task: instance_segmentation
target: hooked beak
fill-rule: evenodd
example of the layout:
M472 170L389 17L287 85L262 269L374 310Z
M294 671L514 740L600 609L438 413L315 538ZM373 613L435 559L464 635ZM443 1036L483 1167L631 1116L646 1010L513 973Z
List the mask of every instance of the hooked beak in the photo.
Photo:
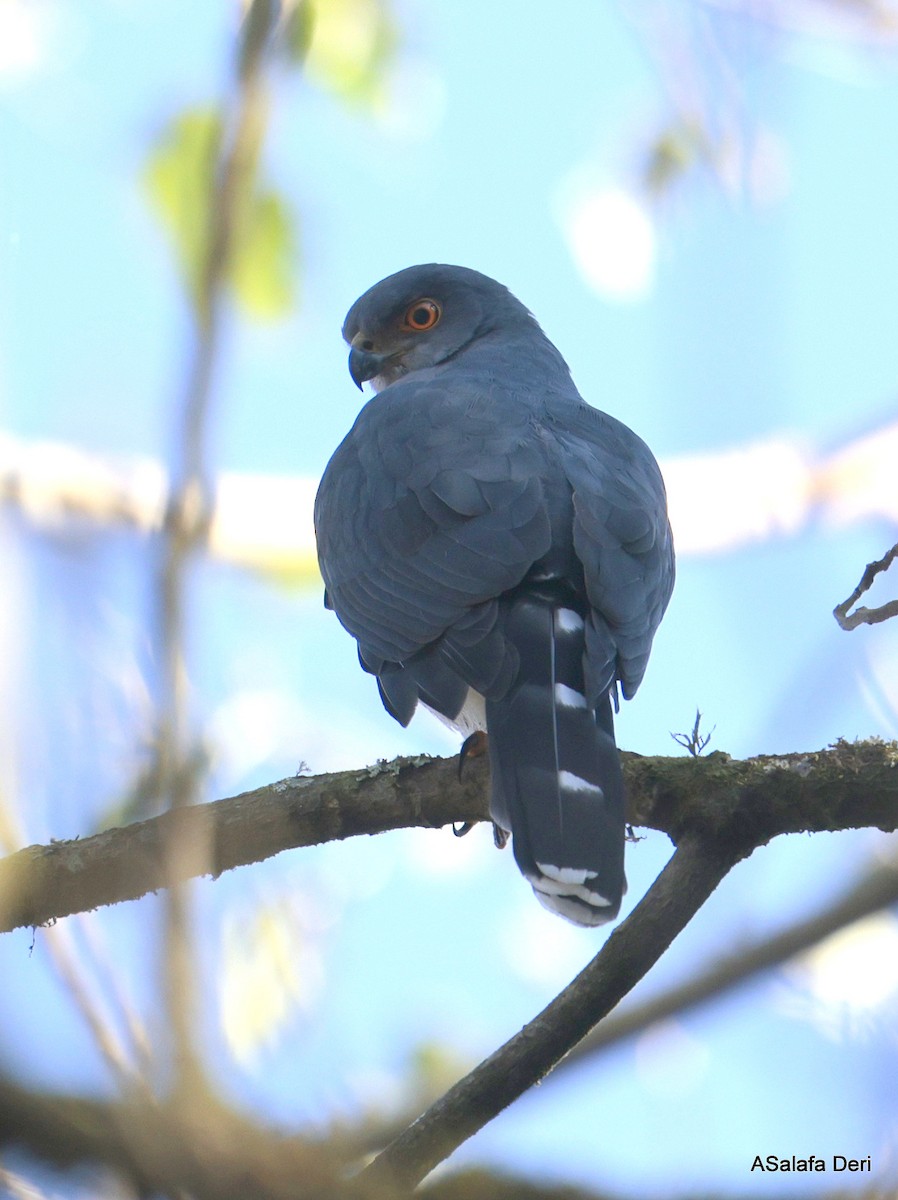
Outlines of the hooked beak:
M353 346L350 351L348 362L349 372L357 387L361 390L363 382L367 381L383 373L386 364L391 356L378 354Z

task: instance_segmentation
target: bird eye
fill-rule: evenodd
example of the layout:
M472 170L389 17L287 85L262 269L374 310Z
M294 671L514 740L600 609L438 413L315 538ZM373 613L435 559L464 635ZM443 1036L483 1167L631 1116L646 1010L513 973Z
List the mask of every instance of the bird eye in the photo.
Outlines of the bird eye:
M413 303L406 312L403 324L405 330L423 331L431 328L437 324L441 316L441 309L439 304L429 299L421 299Z

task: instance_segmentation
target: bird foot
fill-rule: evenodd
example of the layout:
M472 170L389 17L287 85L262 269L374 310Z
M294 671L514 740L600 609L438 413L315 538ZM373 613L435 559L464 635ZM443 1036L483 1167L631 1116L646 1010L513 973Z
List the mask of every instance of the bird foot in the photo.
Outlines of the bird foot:
M467 759L479 757L488 752L488 735L483 731L475 731L466 738L460 749L458 767L458 779L461 781L464 764Z

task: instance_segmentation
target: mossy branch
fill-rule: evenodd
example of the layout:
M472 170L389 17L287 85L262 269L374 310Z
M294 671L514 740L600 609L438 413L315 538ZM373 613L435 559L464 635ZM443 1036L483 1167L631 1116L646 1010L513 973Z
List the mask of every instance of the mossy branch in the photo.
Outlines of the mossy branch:
M183 878L213 874L263 860L287 849L399 828L443 826L452 822L487 820L487 760L469 760L463 781L457 781L456 760L422 757L387 761L365 769L282 780L246 793L79 839L28 847L0 861L0 931L43 924L67 915L138 897L164 887L165 846L171 834L198 851L182 861ZM631 823L663 831L677 844L689 832L725 845L743 855L781 833L875 827L891 831L898 825L898 748L890 742L839 743L821 752L737 760L719 752L701 758L623 756Z
M397 1137L357 1179L358 1190L408 1191L465 1140L558 1064L647 972L734 864L779 833L873 827L893 831L898 825L898 746L875 741L839 744L820 752L736 761L719 752L705 757L659 758L623 757L632 823L666 831L678 849L652 888L579 976L535 1019L458 1083ZM236 797L165 814L157 818L81 840L28 848L0 862L0 928L36 925L73 912L136 897L164 885L165 846L172 835L205 850L179 860L185 877L211 874L271 856L283 849L403 827L428 827L487 819L487 760L470 761L463 782L457 780L455 759L397 759L365 770L284 780Z

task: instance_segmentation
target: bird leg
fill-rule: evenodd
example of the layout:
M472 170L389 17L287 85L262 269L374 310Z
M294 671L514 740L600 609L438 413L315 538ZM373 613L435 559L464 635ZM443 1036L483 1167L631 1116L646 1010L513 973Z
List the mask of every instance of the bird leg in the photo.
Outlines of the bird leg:
M479 757L488 751L488 735L483 731L475 731L466 738L460 749L458 767L458 778L461 782L465 761L469 758ZM455 837L465 836L473 826L472 822L465 822L457 826L454 822L452 827Z

